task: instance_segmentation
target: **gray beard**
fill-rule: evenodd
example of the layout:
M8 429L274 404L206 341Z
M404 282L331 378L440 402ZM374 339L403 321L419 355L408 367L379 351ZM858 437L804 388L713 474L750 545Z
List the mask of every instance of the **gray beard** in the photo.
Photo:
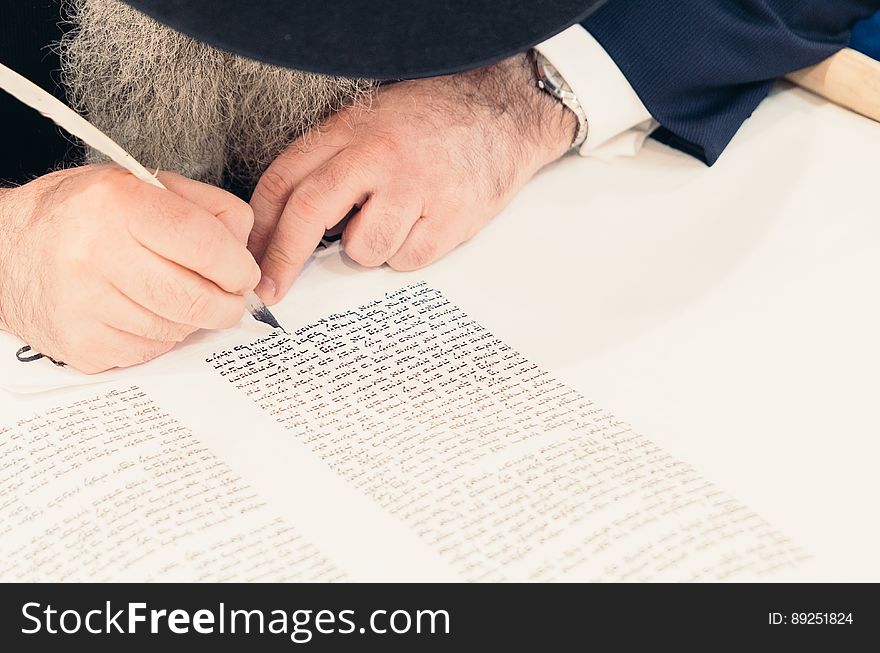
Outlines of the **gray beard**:
M267 166L290 142L318 124L328 114L348 104L367 98L375 83L369 80L326 76L267 65L214 48L175 31L116 0L63 0L73 23L60 44L61 79L72 105L147 167L174 171L192 178L218 185L225 183L249 193ZM105 160L99 152L88 151L88 163Z

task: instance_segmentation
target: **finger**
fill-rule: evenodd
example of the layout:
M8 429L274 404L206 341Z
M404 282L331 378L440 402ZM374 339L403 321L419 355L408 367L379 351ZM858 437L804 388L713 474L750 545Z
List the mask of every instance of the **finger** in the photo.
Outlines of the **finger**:
M432 263L451 251L461 243L468 239L465 228L454 221L423 216L413 226L409 234L401 247L388 261L389 266L398 271L409 271L418 269Z
M162 171L157 176L167 189L213 214L234 236L240 243L246 244L254 222L253 213L250 205L231 193L212 185L193 180L171 172Z
M173 342L164 342L141 337L107 326L107 334L101 338L103 345L103 354L100 364L108 366L108 369L129 367L147 362L170 351L177 344Z
M73 356L67 356L64 361L64 366L78 371L84 374L91 375L97 374L111 369L111 367L86 358L82 358Z
M223 224L210 212L168 190L148 187L147 200L149 204L129 220L128 229L134 239L151 251L190 270L215 283L228 292L241 294L254 288L260 279L258 267L249 252Z
M389 260L398 250L406 239L411 229L420 216L421 206L419 200L390 195L386 197L379 193L371 196L359 212L352 217L345 229L342 240L344 252L353 260L366 267L377 267Z
M65 364L87 374L95 374L115 368L133 366L153 359L173 349L175 343L155 341L130 334L105 325L101 325L90 329L74 342L70 354L65 356Z
M344 152L323 165L299 184L290 196L264 255L260 262L263 278L258 293L265 303L274 303L284 296L302 267L322 238L326 230L344 218L355 203L363 205L372 190L373 178L379 174L379 167L362 164L358 158Z
M342 120L333 119L321 128L316 129L297 139L278 156L262 175L249 201L254 213L254 224L248 244L250 250L258 261L262 258L293 190L315 170L337 155L351 139L352 131Z
M105 324L118 330L149 339L165 342L181 342L197 329L193 326L171 321L158 315L136 303L128 297L113 289L103 301L102 305L96 312L95 317Z
M245 307L243 297L234 293L228 293L201 276L144 248L134 248L115 266L108 267L108 281L120 292L136 303L166 320L199 328L214 329L227 328L237 325L243 315Z

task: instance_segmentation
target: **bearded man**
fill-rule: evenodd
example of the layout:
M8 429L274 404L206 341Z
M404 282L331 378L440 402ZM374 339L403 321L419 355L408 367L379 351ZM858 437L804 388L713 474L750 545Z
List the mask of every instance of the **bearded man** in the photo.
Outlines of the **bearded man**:
M142 362L167 351L197 329L236 325L243 312L243 294L253 288L270 305L282 298L322 236L349 216L342 238L345 253L359 264L410 270L429 264L477 233L539 169L574 149L587 156L637 150L646 133L712 164L779 76L822 60L847 44L851 25L879 9L879 0L601 0L490 1L317 3L288 0L19 0L4 3L0 15L0 60L67 100L147 167L155 168L167 190L155 189L62 138L54 127L6 97L1 98L0 225L0 327L21 337L39 351L89 373Z

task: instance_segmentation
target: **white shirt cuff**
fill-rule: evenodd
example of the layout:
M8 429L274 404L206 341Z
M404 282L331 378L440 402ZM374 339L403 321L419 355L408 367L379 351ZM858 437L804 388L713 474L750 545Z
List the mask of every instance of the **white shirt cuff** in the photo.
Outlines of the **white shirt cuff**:
M575 25L534 47L550 61L570 86L585 110L589 124L589 135L579 151L583 155L606 159L637 154L647 137L658 126L626 78L611 57L582 25Z

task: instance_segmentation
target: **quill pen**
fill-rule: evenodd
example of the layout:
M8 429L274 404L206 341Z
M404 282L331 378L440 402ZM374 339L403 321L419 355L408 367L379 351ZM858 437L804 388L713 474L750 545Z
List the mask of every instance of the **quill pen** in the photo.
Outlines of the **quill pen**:
M34 109L63 129L103 154L144 182L160 188L165 188L160 181L112 139L64 103L26 78L0 63L0 87L23 103ZM248 310L254 318L274 328L281 328L275 317L252 290L245 295Z

